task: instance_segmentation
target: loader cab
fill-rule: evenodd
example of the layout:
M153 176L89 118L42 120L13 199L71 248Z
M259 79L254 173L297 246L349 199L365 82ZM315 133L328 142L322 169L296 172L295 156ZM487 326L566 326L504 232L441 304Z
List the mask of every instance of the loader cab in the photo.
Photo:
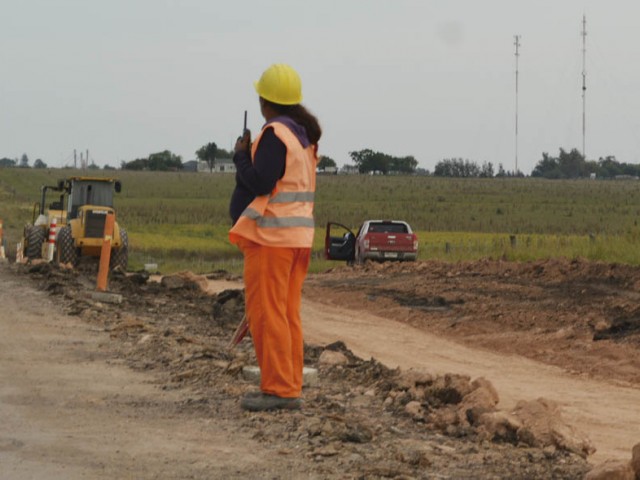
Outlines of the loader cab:
M78 217L80 208L86 205L113 208L113 197L114 189L117 193L121 191L121 185L119 181L109 179L91 178L72 178L67 183L67 190L69 193L67 209L69 219L73 219Z

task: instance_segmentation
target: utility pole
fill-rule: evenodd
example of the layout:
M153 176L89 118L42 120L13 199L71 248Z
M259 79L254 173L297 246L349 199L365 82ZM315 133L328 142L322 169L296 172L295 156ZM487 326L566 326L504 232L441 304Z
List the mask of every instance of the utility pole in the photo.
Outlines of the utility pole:
M518 106L518 98L519 76L519 55L520 39L520 35L514 35L515 55L515 170L514 174L517 175L518 173Z
M586 17L587 16L583 15L582 27L582 41L583 45L582 52L582 117L582 153L585 161L586 159L586 149L585 145L586 131L586 37L587 33L586 28Z

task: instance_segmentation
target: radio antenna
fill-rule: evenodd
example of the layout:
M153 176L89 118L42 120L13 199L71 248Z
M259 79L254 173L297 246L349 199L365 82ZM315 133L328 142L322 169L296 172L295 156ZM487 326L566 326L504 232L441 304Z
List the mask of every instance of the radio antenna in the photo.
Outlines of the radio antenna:
M515 43L514 41L515 49L515 170L514 174L517 175L518 173L518 109L518 98L519 76L519 53L520 41L521 35L514 35Z
M586 37L587 33L586 28L586 17L587 16L583 15L582 27L582 42L583 46L582 51L582 152L584 160L586 160L586 146L585 148L586 140L585 142L586 136Z

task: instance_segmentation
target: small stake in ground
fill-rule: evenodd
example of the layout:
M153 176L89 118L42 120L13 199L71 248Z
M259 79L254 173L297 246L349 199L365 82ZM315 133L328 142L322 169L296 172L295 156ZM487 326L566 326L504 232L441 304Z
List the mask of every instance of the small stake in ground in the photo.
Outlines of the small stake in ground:
M1 218L0 220L0 260L5 259L6 259L4 243L3 230L3 222Z
M230 351L232 349L245 337L249 330L249 326L248 321L246 315L244 315L241 320L234 333L227 347Z
M16 248L16 263L24 263L23 251L22 242L18 242Z
M106 216L104 232L104 238L101 251L99 268L97 280L97 291L106 291L107 287L111 250L111 245L115 220L113 213L108 213Z

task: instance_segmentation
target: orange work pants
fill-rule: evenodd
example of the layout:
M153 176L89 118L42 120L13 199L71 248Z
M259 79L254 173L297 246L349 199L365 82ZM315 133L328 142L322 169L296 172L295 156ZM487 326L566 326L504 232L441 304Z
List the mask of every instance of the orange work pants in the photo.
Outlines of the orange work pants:
M288 248L264 246L242 238L238 243L244 258L245 309L259 367L261 371L261 392L287 398L300 397L302 389L303 363L304 359L302 325L300 313L302 288L308 269L311 252L311 248Z

